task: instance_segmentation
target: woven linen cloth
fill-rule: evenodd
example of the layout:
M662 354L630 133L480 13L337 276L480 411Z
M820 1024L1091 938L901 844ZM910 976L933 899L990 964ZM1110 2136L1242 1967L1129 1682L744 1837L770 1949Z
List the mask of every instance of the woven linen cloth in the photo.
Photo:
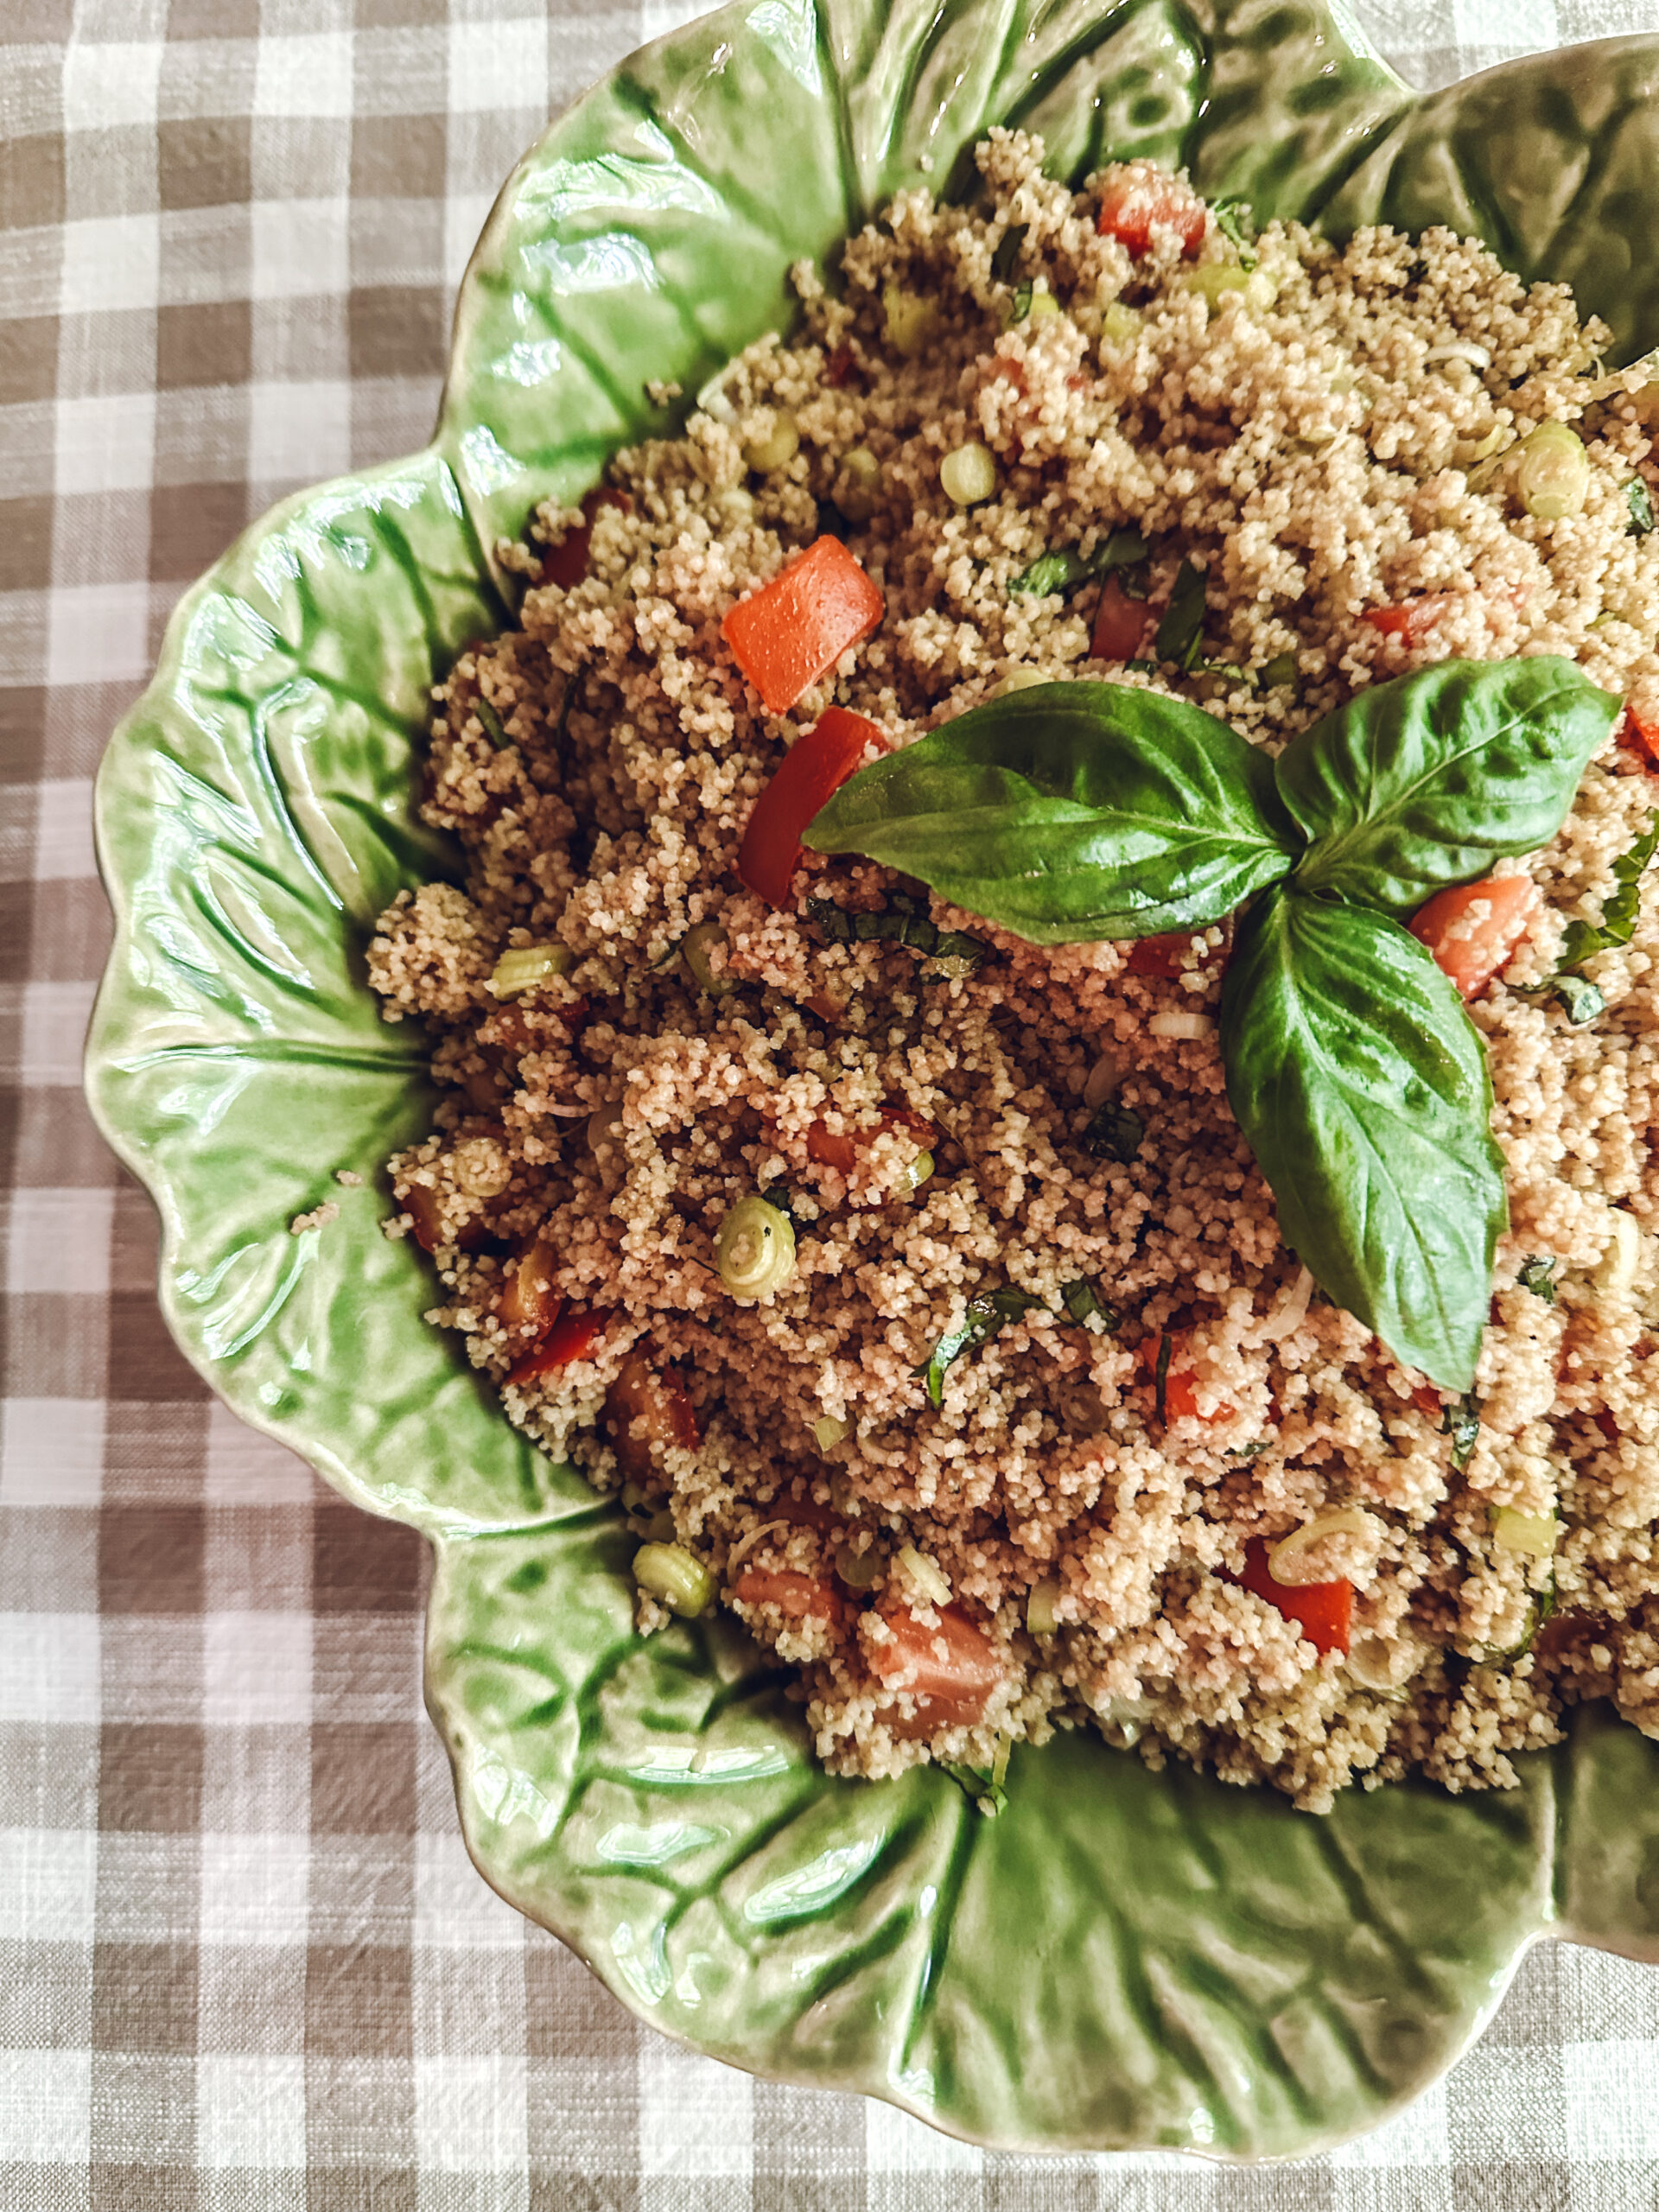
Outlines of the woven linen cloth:
M108 935L89 830L91 779L111 724L142 688L175 597L263 507L291 488L417 448L433 419L454 285L498 183L548 118L630 48L696 12L671 0L0 0L0 996L6 1264L0 1508L0 2212L225 2208L225 2212L836 2212L1110 2208L1147 2212L1626 2212L1659 2205L1659 1974L1566 1946L1533 1953L1479 2045L1442 2085L1370 2140L1318 2160L1249 2172L1160 2155L1048 2160L980 2154L870 2101L761 2083L681 2050L633 2020L567 1952L495 1898L467 1862L442 1751L421 1707L422 1544L340 1503L295 1458L238 1426L174 1350L155 1305L152 1210L96 1137L78 1090L80 1045ZM1654 24L1655 0L1372 0L1364 28L1414 83L1440 84L1513 54Z

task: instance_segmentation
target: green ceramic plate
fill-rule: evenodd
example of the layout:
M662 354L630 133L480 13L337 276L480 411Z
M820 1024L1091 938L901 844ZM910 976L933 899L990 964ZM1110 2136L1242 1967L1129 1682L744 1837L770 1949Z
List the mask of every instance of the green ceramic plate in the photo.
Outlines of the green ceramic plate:
M162 1303L184 1349L238 1414L299 1450L344 1494L435 1541L428 1700L451 1750L469 1848L499 1891L572 1944L643 2018L719 2056L772 2075L861 2089L985 2144L1030 2148L1170 2145L1237 2158L1303 2152L1373 2125L1442 2071L1480 2029L1526 1944L1549 1933L1659 1957L1659 1746L1592 1714L1512 1793L1459 1801L1422 1788L1352 1796L1327 1820L1072 1738L1014 1758L1007 1815L988 1822L936 1771L874 1787L826 1779L756 1648L718 1621L637 1641L618 1516L526 1446L421 1313L432 1292L421 1256L379 1235L385 1155L428 1125L419 1038L381 1025L363 980L365 934L386 900L453 860L411 815L412 772L428 686L461 645L507 616L488 549L545 495L578 493L617 444L655 425L643 382L674 377L687 389L785 313L786 265L820 255L899 185L951 182L974 137L999 118L1039 128L1067 173L1130 152L1191 164L1201 188L1343 226L1375 216L1479 231L1521 270L1569 277L1630 350L1659 339L1659 39L1556 53L1419 101L1313 0L743 0L635 56L563 117L507 182L467 276L439 434L421 455L295 498L250 531L179 606L153 686L112 741L98 786L100 852L119 925L88 1052L94 1109L163 1217ZM288 1221L332 1196L341 1217L296 1237Z

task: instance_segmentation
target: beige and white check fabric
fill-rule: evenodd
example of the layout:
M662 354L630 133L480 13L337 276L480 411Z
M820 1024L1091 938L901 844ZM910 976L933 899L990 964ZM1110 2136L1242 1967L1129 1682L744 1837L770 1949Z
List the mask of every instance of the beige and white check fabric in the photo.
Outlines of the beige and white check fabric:
M1659 1974L1580 1951L1536 1954L1482 2044L1443 2087L1369 2143L1306 2164L1242 2174L1161 2157L1042 2161L980 2155L874 2104L764 2084L683 2053L635 2024L562 1948L493 1898L465 1859L442 1754L420 1706L422 1547L410 1533L348 1510L285 1452L238 1427L174 1351L154 1305L152 1217L94 1135L78 1091L79 1046L107 937L89 829L90 780L111 726L143 685L177 591L281 493L417 448L433 418L454 288L497 185L552 111L633 46L696 11L671 0L0 0L0 1140L5 1263L0 1457L0 2212L1630 2212L1659 2207ZM1659 24L1659 0L1370 0L1365 28L1414 82L1434 85L1514 52Z

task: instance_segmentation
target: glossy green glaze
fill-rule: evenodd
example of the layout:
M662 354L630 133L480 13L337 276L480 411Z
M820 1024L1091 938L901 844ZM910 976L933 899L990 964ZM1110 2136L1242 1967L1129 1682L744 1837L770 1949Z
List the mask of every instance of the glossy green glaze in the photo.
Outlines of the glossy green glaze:
M302 1452L346 1494L435 1540L428 1697L454 1754L468 1843L492 1883L582 1952L624 1999L663 2028L757 2071L864 2089L980 2140L1031 2148L1164 2144L1235 2157L1294 2154L1373 2125L1446 2067L1478 2030L1526 1942L1551 1931L1659 1957L1659 1749L1595 1717L1510 1795L1459 1801L1415 1787L1350 1797L1327 1821L1071 1737L1014 1759L1007 1814L988 1822L937 1772L877 1788L819 1774L777 1675L728 1624L680 1625L644 1644L631 1631L626 1540L613 1511L524 1445L423 1314L433 1288L421 1255L381 1236L385 1154L427 1125L419 1035L380 1023L362 979L367 925L395 888L444 870L448 857L413 815L425 689L462 643L505 619L487 550L543 496L580 491L614 444L657 426L645 378L696 385L734 348L787 316L785 276L901 183L968 184L962 152L988 121L1028 122L1068 171L1131 150L1188 162L1205 191L1243 191L1263 211L1478 227L1522 267L1570 276L1630 346L1659 333L1659 232L1645 222L1659 136L1655 40L1553 55L1421 104L1308 0L1103 7L1097 0L747 0L638 55L563 118L508 182L466 282L438 441L411 461L300 496L256 527L181 604L153 687L111 743L99 783L99 835L119 929L89 1045L89 1090L103 1125L162 1211L162 1303L186 1351L240 1414ZM288 1222L332 1197L340 1217L294 1236Z

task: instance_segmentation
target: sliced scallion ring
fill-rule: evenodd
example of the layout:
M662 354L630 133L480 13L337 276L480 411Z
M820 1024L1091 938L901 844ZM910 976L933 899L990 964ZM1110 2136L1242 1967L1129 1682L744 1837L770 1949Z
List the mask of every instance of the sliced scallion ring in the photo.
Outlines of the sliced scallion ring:
M765 1199L753 1194L739 1201L724 1217L715 1238L715 1261L722 1283L734 1298L747 1303L770 1296L785 1284L793 1272L796 1256L795 1230L787 1215Z

